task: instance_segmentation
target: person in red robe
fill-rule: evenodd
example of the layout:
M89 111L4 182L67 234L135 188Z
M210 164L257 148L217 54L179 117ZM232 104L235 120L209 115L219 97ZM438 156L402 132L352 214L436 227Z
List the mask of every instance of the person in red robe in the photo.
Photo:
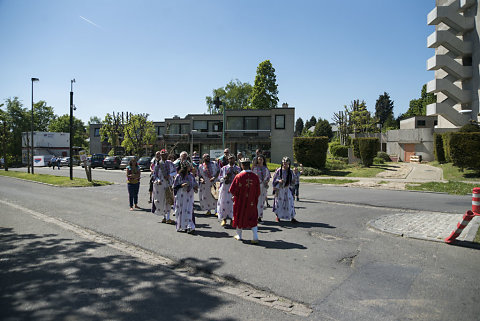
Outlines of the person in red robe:
M258 212L257 208L258 198L260 194L260 183L257 175L250 170L250 158L242 158L240 161L243 171L236 175L230 187L229 191L233 196L233 220L232 225L236 230L235 239L242 240L242 229L251 229L253 234L252 244L258 244L258 229L257 225L258 219Z

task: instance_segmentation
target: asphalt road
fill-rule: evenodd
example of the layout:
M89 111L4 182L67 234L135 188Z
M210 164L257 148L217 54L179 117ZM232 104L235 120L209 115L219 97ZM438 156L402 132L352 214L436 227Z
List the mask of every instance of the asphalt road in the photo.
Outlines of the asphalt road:
M174 227L160 223L161 219L147 210L147 179L143 180L140 195L140 204L145 210L129 212L123 172L94 169L94 179L114 181L115 185L91 188L58 188L4 177L0 177L0 203L2 238L9 241L2 251L2 257L14 251L21 251L29 241L23 234L32 235L31 239L47 240L44 234L51 234L52 239L64 239L64 231L54 226L39 227L27 209L90 229L158 254L191 267L248 284L295 301L305 303L313 309L313 314L301 319L324 320L454 320L478 320L480 308L476 303L480 281L475 276L480 265L480 252L476 249L396 237L369 230L366 226L367 222L380 216L412 210L428 210L449 213L463 213L472 203L469 197L430 193L332 187L309 184L301 184L301 202L297 203L297 218L301 224L276 223L270 209L265 212L265 223L259 226L260 245L256 246L236 241L232 238L235 231L221 228L214 217L205 217L201 212L197 217L197 236L176 233ZM194 319L217 319L248 320L258 313L260 319L290 320L293 316L235 297L201 309L202 302L188 300L196 314ZM2 293L12 314L23 313L28 306L35 306L34 299L20 294L13 296ZM103 269L109 270L113 289L120 292L123 285L115 283L116 271L122 275L122 269L108 263L112 254L102 246L91 244L102 249L98 255L107 262ZM107 305L112 298L108 290L94 302L86 302L84 307L92 313L103 313L101 306ZM150 305L161 304L162 300L154 295L144 297L140 295L136 303L151 307L146 310L154 313L156 308ZM15 275L14 265L8 265L9 269L2 268L2 284ZM64 281L64 287L82 283L83 279L76 276ZM38 293L53 294L55 286L37 288ZM48 254L58 258L57 251L63 251L53 243ZM196 291L206 291L212 296L219 295L214 289L199 287ZM68 235L70 245L75 247L82 240ZM21 289L12 285L2 289L15 293ZM145 278L132 272L133 281L138 283ZM88 260L85 252L77 252L78 259ZM127 305L132 313L138 313L139 306ZM82 168L77 168L74 175L85 175ZM71 295L70 302L74 306L79 298ZM35 168L37 173L53 170ZM242 311L239 315L229 314L228 311ZM250 231L244 231L244 237L250 237ZM177 315L178 319L189 319L184 315ZM11 204L22 206L14 211ZM68 169L63 169L59 171L68 175ZM28 255L21 259L29 263ZM174 296L173 301L183 300ZM124 257L129 262L134 259Z

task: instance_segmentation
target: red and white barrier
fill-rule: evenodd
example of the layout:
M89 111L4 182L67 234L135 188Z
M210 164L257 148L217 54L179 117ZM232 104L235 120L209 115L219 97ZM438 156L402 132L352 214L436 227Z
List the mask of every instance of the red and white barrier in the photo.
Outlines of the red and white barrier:
M480 188L477 187L472 190L472 210L468 210L464 215L462 221L457 224L457 228L445 240L446 243L453 243L456 239L461 234L463 230L468 224L475 216L480 216Z

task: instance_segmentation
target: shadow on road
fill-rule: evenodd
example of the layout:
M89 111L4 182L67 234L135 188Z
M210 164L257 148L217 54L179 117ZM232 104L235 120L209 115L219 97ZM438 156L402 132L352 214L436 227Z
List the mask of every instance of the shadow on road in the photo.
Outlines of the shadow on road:
M71 239L60 238L54 234L17 234L11 228L0 228L0 307L3 320L64 320L68 319L91 320L145 320L149 319L180 320L198 320L213 319L209 313L231 303L228 299L210 294L200 285L189 282L168 269L145 264L125 255L97 255L106 247L93 242L77 242ZM206 261L187 259L183 263L192 263L204 270L213 271L223 264L220 259Z
M275 226L280 226L280 227L288 229L293 228L324 228L333 229L337 227L324 223L310 222L303 221L300 221L296 223L293 223L289 221L282 221L278 222L268 221L263 221L262 225L258 225L260 230L260 226L266 227Z
M252 244L252 246L257 246L264 247L268 249L280 249L284 250L291 249L307 249L306 247L300 244L285 241L281 240L270 241L268 240L260 240L258 244ZM247 240L244 240L243 243L245 243L249 244L251 242Z

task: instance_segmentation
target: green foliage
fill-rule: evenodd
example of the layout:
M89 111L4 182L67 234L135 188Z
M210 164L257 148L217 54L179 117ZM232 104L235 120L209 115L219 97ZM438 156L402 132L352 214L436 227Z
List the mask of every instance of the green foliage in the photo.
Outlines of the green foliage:
M380 151L378 152L376 157L380 158L385 162L390 162L391 160L389 156L386 152L382 152Z
M383 158L379 157L374 157L373 159L373 163L376 164L384 164L385 162L385 160Z
M459 132L480 132L480 128L477 122L472 122L462 126L459 130Z
M379 97L376 102L375 107L375 116L378 121L384 126L384 125L388 118L392 119L393 117L393 113L394 103L390 98L389 94L385 91L384 94L379 96Z
M347 157L348 159L348 146L344 146L338 143L334 143L336 144L330 144L329 150L333 157Z
M357 158L361 158L360 154L359 143L359 138L353 138L352 142L354 155Z
M303 171L303 176L319 176L323 174L322 170L316 169L317 168L307 167L303 167L302 173Z
M305 122L305 128L308 129L313 126L316 126L317 120L313 115L309 120Z
M101 141L106 141L112 146L112 150L108 154L112 153L111 156L119 154L118 150L121 145L123 134L124 136L124 122L123 118L120 113L114 114L116 113L111 114L107 113L102 123L100 130Z
M406 190L430 191L436 192L445 193L456 195L467 195L471 194L473 188L477 186L476 184L467 183L456 181L450 181L447 183L435 182L431 182L418 184L414 184L406 185Z
M363 165L367 167L371 166L373 163L374 158L376 157L379 145L379 141L378 138L358 138L358 143L360 154L362 161Z
M362 133L375 132L377 131L376 122L375 118L371 117L371 115L367 108L365 101L360 102L358 99L351 102L350 108L345 107L346 112L349 117L349 132L354 133Z
M444 152L445 162L449 163L453 161L452 160L450 154L450 148L451 132L447 132L443 134L442 133L443 148Z
M324 168L325 166L326 159L328 147L328 137L307 137L309 138L301 137L295 137L294 140L294 152L295 158L298 162L303 164L304 166L318 168Z
M440 163L445 163L445 155L444 151L442 135L440 134L434 133L434 152L435 160L439 162Z
M421 97L418 99L414 99L410 101L409 108L406 113L403 114L398 117L398 121L405 119L415 116L426 116L426 106L436 102L436 96L432 93L427 93L426 88L426 84L424 84L421 91Z
M208 112L214 114L223 112L224 105L226 109L245 109L249 107L249 103L248 102L252 93L253 87L248 82L242 83L239 79L232 80L224 87L217 88L212 91L212 96L207 96L205 99L208 108ZM213 102L217 96L221 100L223 104L220 106L220 110L217 110Z
M473 169L480 172L480 132L469 132L465 133L455 132L450 134L450 156L452 161L455 166L462 168L466 168Z
M48 104L44 101L40 101L36 103L34 103L34 108L33 106L34 116L34 131L47 131L50 123L52 121L57 117L54 113L53 107L46 105Z
M341 158L335 159L331 158L327 158L326 164L326 168L329 170L342 170L348 168L348 158Z
M249 107L256 109L269 109L276 108L278 101L278 91L277 87L276 80L275 70L269 60L265 60L259 64L256 75L253 89L249 101Z
M86 140L88 137L83 121L73 116L72 120L73 120L73 146L83 147L87 146ZM70 133L70 117L67 113L51 121L48 128L49 132L61 132Z
M156 139L155 129L153 123L153 122L147 120L148 118L148 114L132 114L127 120L124 127L124 139L121 145L125 148L126 151L130 152L130 154L139 156L143 155L143 151L151 147L150 145L153 145Z
M323 136L325 136L329 138L329 141L333 136L332 128L329 122L325 119L323 119L319 118L319 119L315 126L314 132L314 136L318 137Z
M21 163L22 157L22 132L30 132L30 123L29 119L28 110L24 107L17 97L12 98L14 99L9 98L5 100L6 111L5 116L7 131L9 132L8 137L9 139L7 145L7 154L11 156L11 163Z
M281 164L271 163L267 162L267 167L271 173L272 172L273 172L280 167L281 167Z
M297 137L301 136L304 128L304 123L302 119L302 118L299 117L296 121L295 126L294 136Z

